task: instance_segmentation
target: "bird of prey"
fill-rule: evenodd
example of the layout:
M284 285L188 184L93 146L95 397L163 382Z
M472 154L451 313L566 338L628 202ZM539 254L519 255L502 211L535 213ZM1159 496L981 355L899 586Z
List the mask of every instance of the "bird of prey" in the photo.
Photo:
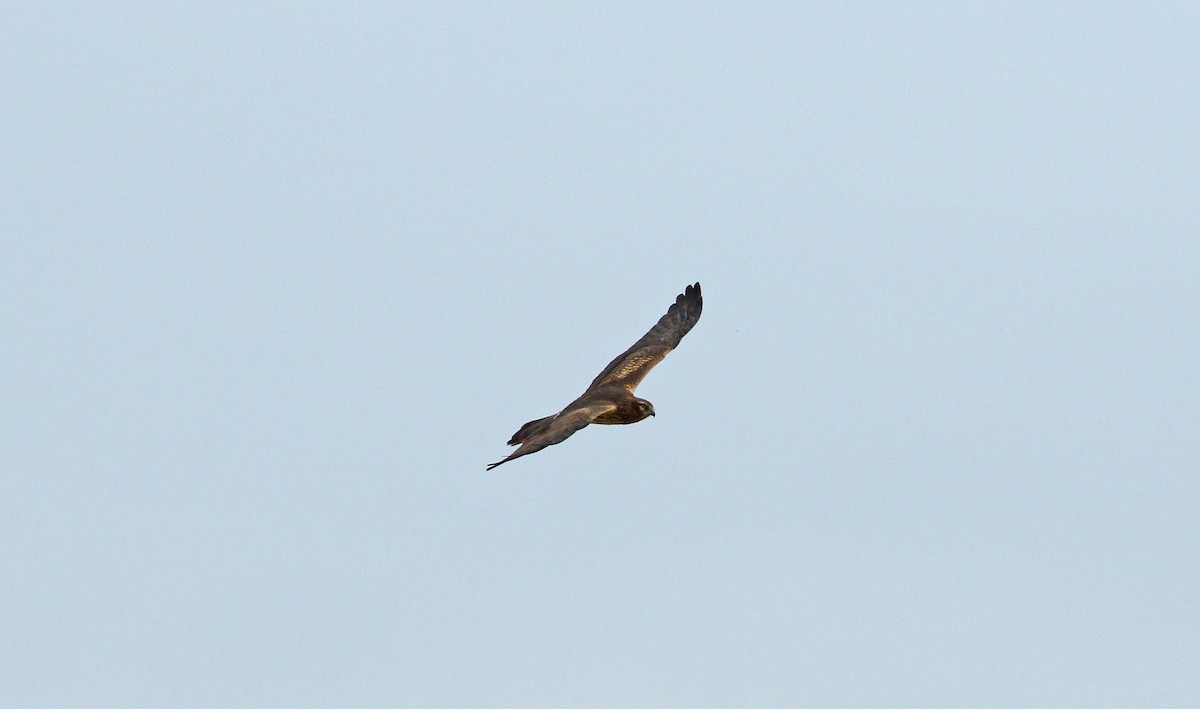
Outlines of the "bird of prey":
M607 365L582 395L556 414L525 423L507 443L520 446L503 460L487 465L488 470L519 457L536 452L548 446L560 443L589 424L632 424L655 414L653 405L648 401L633 395L634 390L648 372L670 352L693 327L701 316L702 302L700 283L688 286L653 327L627 350Z

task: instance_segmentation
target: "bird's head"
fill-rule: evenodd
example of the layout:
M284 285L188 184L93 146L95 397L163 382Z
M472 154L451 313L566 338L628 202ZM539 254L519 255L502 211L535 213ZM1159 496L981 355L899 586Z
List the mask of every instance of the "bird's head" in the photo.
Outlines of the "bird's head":
M635 402L637 410L640 415L639 420L652 416L655 416L655 411L652 403L647 400L638 398Z

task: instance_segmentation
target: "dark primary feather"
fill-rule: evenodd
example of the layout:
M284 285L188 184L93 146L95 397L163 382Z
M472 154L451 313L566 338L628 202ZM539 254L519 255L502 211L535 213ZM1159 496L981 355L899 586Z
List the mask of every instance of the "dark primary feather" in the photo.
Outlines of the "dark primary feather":
M671 351L694 326L700 317L703 304L700 283L686 287L684 294L677 296L676 301L651 329L627 350L612 361L605 368L592 382L588 390L612 384L623 386L632 392L649 371Z

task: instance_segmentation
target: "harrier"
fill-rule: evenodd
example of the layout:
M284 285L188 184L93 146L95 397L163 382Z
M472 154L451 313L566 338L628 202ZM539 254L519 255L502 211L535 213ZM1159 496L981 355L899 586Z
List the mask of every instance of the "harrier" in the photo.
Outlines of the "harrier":
M632 394L648 372L670 352L693 327L701 316L702 302L700 283L687 287L654 326L627 350L607 365L582 395L556 414L525 423L507 443L521 446L502 460L487 466L488 470L516 458L536 452L548 446L560 443L589 424L632 424L655 414L653 404Z

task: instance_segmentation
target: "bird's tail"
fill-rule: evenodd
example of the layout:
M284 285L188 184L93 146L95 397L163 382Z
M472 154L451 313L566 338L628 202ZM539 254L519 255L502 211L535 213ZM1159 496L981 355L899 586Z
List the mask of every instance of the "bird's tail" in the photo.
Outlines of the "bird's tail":
M530 437L544 432L548 429L550 424L557 415L558 414L530 421L521 426L508 442L507 445L512 446L521 444Z

